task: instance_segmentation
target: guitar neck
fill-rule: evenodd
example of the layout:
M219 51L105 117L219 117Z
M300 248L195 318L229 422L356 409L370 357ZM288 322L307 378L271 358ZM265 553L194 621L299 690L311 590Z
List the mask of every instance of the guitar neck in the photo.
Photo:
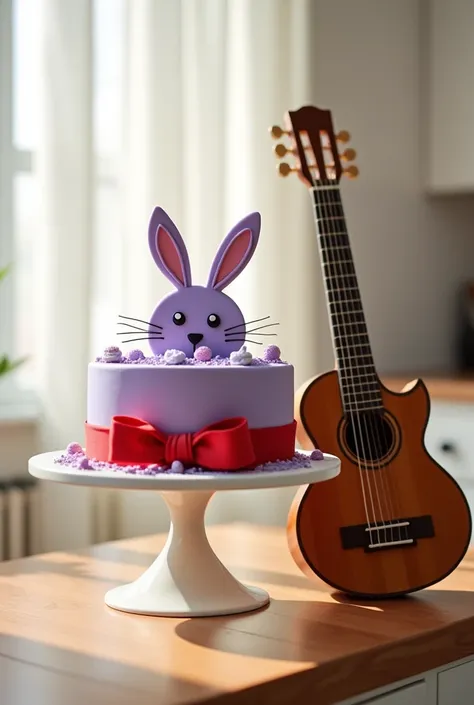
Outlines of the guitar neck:
M380 387L373 357L345 219L339 186L326 181L312 188L315 220L329 315L343 407L345 412L349 412L379 409L383 407Z

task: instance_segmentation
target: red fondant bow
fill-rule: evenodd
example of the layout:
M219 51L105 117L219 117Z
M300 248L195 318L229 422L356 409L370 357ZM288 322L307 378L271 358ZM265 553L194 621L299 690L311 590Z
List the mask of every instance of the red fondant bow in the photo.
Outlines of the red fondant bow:
M164 464L169 465L176 459L188 466L197 466L212 469L234 470L250 466L256 461L251 437L246 419L238 417L224 420L206 427L195 433L168 435L143 420L127 416L114 416L112 420L109 438L109 462L124 464Z

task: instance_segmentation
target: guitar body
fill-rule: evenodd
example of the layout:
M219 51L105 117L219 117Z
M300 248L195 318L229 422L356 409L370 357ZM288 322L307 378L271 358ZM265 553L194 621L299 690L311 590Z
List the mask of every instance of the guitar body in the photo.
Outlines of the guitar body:
M467 551L471 534L471 518L467 501L455 480L432 459L424 445L424 434L428 420L430 403L428 393L422 380L415 381L401 393L391 392L379 382L383 400L386 440L383 459L365 463L364 486L369 518L376 519L380 526L389 526L393 519L407 518L412 525L419 524L419 537L411 543L397 543L396 538L404 539L412 535L406 527L370 532L373 543L390 543L395 538L395 544L373 550L361 545L368 522L358 461L354 454L343 413L337 371L331 371L312 380L299 391L296 401L299 441L304 449L318 447L341 458L341 473L336 479L302 488L293 502L288 521L288 541L293 558L304 572L316 575L337 590L353 595L368 597L387 597L404 594L424 588L442 579L455 569ZM370 427L363 430L370 436ZM345 545L341 538L345 530Z

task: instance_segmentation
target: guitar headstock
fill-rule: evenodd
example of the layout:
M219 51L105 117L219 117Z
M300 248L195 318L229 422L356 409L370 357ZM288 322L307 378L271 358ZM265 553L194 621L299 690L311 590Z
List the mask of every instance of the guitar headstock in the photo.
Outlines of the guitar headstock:
M275 139L286 138L289 144L282 142L274 146L274 151L277 157L281 158L288 154L293 155L293 164L283 162L278 165L278 170L281 176L286 176L293 172L311 189L319 184L339 183L341 176L345 175L351 178L356 178L359 172L356 166L347 164L355 159L356 153L354 149L344 147L340 154L338 147L338 141L344 145L349 141L351 135L346 131L341 131L335 135L330 111L311 106L305 106L295 111L288 111L284 117L284 128L273 126L270 130L271 136Z

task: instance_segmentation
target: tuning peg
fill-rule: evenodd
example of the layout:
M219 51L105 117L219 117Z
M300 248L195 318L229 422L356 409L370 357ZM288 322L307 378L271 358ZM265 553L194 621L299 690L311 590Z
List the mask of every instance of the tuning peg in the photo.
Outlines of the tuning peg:
M340 142L345 143L349 141L350 139L350 134L348 131L342 130L336 136L336 140Z
M289 164L285 163L280 163L277 168L280 175L280 176L285 177L289 175L292 172L296 171L296 169L291 167L290 166Z
M356 158L357 154L355 150L350 148L344 150L344 152L340 155L342 160L347 161L352 161Z
M280 158L284 156L288 153L294 153L294 150L287 148L284 144L280 143L274 147L274 151L276 155Z
M353 165L352 165L345 169L344 169L343 173L350 178L356 178L359 174L359 170L357 166Z
M278 139L284 135L288 135L290 133L287 131L283 130L280 126L276 125L274 125L269 130L271 135L273 139Z

